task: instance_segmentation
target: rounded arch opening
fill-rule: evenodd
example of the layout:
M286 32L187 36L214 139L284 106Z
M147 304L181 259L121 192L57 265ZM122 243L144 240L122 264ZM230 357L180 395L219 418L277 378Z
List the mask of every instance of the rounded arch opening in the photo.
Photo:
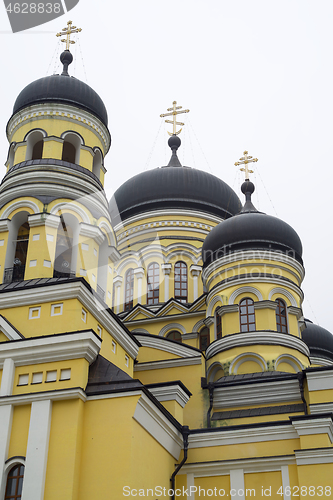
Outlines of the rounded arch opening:
M83 142L82 138L78 134L71 132L62 134L62 138L64 139L62 155L62 160L71 163L75 164L79 164L80 158L80 149Z
M14 215L11 220L9 231L5 263L5 267L3 281L5 283L24 280L25 269L27 261L30 231L28 220L30 213L24 210Z
M98 149L97 148L94 152L93 165L92 171L95 176L100 180L101 174L100 176L102 166L103 164L103 157L100 150Z
M180 332L176 330L173 330L167 334L166 337L167 339L176 341L177 342L182 343L182 337Z
M31 160L42 159L44 142L45 132L40 130L35 130L31 132L26 136L27 147L26 150L26 158L25 156L26 161Z
M18 500L22 498L22 491L24 474L25 468L24 464L20 463L16 463L15 465L11 467L7 474L7 478L5 494L4 500Z
M76 273L77 249L79 230L79 222L74 215L66 213L60 214L60 219L57 234L56 249L55 256L53 277L59 278L62 277L74 277Z

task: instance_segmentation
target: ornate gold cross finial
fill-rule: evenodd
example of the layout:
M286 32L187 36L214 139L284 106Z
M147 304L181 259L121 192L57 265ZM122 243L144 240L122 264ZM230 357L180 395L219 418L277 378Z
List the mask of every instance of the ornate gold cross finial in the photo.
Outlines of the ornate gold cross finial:
M166 124L167 123L173 124L173 133L168 132L169 135L178 135L182 131L182 127L179 131L175 130L177 129L177 125L182 126L184 126L184 123L176 121L177 115L183 113L187 113L191 110L186 110L178 111L182 109L182 106L176 106L177 102L173 100L173 107L166 110L170 113L168 113L159 115L161 116L159 117L173 116L173 120L165 120Z
M254 172L248 168L248 164L253 162L257 162L259 160L258 159L248 155L248 151L244 151L244 156L240 158L241 161L235 163L235 166L244 165L245 167L246 168L241 168L240 170L245 172L245 180L249 180L249 174Z
M61 42L65 42L66 44L66 50L70 50L69 49L70 44L75 44L75 41L70 40L70 35L72 34L81 32L83 30L80 28L75 27L77 26L72 26L72 21L68 21L67 25L67 29L66 27L60 32L56 34L57 37L64 36L66 36L66 38L61 40Z

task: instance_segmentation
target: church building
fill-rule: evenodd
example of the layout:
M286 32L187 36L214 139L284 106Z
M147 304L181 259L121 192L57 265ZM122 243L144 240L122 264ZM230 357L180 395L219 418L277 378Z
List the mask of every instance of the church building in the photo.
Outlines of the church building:
M181 146L178 116L185 111L175 101L166 114L173 126L168 142L171 151L169 164L140 173L123 183L108 202L104 191L105 159L111 145L107 111L101 98L92 88L69 74L73 57L69 49L70 35L75 28L68 22L66 50L61 54L63 73L38 79L25 87L16 98L6 131L9 145L5 173L0 186L0 500L118 500L137 497L198 500L203 497L244 500L250 497L278 500L333 498L333 334L305 319L302 312L304 267L301 241L295 230L282 220L258 211L251 200L255 187L250 178L249 164L256 161L245 151L238 164L244 166L243 200L222 180L209 173L180 164L177 152Z

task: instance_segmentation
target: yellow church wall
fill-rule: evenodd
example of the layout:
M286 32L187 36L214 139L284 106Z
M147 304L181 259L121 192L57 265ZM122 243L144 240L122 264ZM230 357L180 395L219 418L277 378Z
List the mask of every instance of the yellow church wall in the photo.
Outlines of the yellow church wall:
M276 322L276 311L270 308L266 308L264 309L256 309L255 312L256 329L259 330L271 330L275 331L277 329Z
M30 421L31 407L30 403L27 405L22 405L14 406L10 440L8 452L8 458L16 456L26 456L26 453L28 438Z
M172 400L168 401L162 401L161 403L178 422L182 425L184 424L184 420L183 415L184 411L180 404L176 401L175 400Z
M308 392L309 396L309 404L324 403L329 402L330 404L333 400L333 390L331 389L323 389L325 390L311 391Z
M137 359L139 363L161 360L172 359L180 358L180 356L161 350L153 348L145 347L141 347L138 354Z
M89 170L92 171L93 167L93 154L92 150L86 150L82 148L81 147L80 156L80 164Z
M299 492L296 490L292 492L299 493L301 498L308 500L319 497L326 498L332 498L333 488L332 482L333 472L333 463L323 464L299 465L297 468ZM311 485L315 488L310 490ZM303 490L301 489L303 485Z
M322 448L328 447L332 447L333 446L329 437L328 434L314 434L316 433L309 435L301 435L300 438L300 445L301 449Z
M9 232L7 231L5 232L0 233L0 241L3 245L0 245L0 276L1 284L3 281L3 277L5 266L5 261L7 249ZM3 244L2 242L3 239Z
M80 235L79 240L77 260L77 265L76 272L77 276L82 275L81 269L86 270L85 278L93 289L96 290L97 285L98 271L98 264L99 246L93 239L85 237ZM82 244L89 244L89 250L83 250Z
M105 147L99 135L89 126L72 120L68 120L63 116L59 116L59 113L55 113L51 116L45 117L39 117L33 120L29 119L25 120L16 130L12 136L10 142L23 142L24 139L27 133L33 129L42 129L46 131L48 136L54 136L59 138L64 132L69 131L77 132L84 138L85 146L93 148L98 147L105 153ZM24 158L19 160L15 154L15 164L25 160L25 153ZM80 162L81 165L86 168L84 164ZM52 153L52 158L56 158Z
M8 340L8 339L6 335L2 332L0 332L0 343L3 342L9 341Z
M273 500L277 500L283 498L283 495L279 495L277 492L282 486L282 475L280 471L276 471L272 472L248 473L244 473L244 484L245 490L253 490L252 494L248 491L247 498L250 496L258 498L264 498L268 497ZM266 496L263 491L263 490L265 490Z
M185 329L186 333L192 333L194 327L199 320L205 318L205 311L199 311L195 313L185 315L182 313L179 314L179 310L173 308L164 315L160 317L160 320L155 320L157 319L150 320L146 318L141 320L140 324L133 324L131 321L125 322L130 331L134 331L139 328L146 329L150 334L159 336L159 334L163 327L176 323L180 325ZM167 336L168 332L175 330L179 330L181 334L181 329L171 326L170 327L163 336ZM183 341L187 343L187 339Z
M236 444L221 446L215 446L204 448L190 448L188 455L188 462L205 462L207 461L241 459L251 457L263 457L272 455L272 450L274 450L274 456L294 455L294 450L299 448L299 439L282 440Z
M79 400L59 401L53 402L52 409L52 414L45 486L44 500L57 500L60 498L63 500L79 500L80 469L82 441L83 421L84 403Z
M209 398L208 391L202 391L201 386L201 377L205 377L204 368L204 362L200 365L180 366L180 367L138 371L134 371L134 378L140 380L144 385L148 384L172 381L181 380L184 385L188 388L192 395L184 408L184 423L191 428L199 428L206 427L207 413L209 405Z
M222 330L222 337L223 337L230 334L237 333L240 331L240 327L239 312L230 312L223 314L221 318ZM211 341L215 339L214 335L212 340L211 338Z
M94 498L106 498L107 491L114 498L123 498L123 487L128 486L135 489L146 488L153 488L157 485L169 487L171 474L174 469L175 459L150 436L133 418L139 395L90 401L85 404L84 422L82 436L82 453L79 496L79 500L90 500ZM95 420L98 414L98 421Z
M57 228L42 226L30 228L28 248L25 271L25 280L40 278L53 277L54 264L57 238ZM32 267L30 266L30 262L36 260L36 266ZM38 240L34 240L34 236L39 238ZM46 263L51 266L47 267Z
M263 416L250 417L244 418L230 419L226 419L216 420L212 421L212 427L219 427L243 425L258 423L270 422L281 421L289 421L289 416L293 416L304 415L303 411L299 412L291 413L291 412L283 414L275 414ZM266 407L270 405L262 405ZM300 401L296 402L300 404ZM231 409L234 410L234 408Z
M15 372L13 391L13 395L33 393L47 391L65 389L73 387L78 387L85 388L88 380L88 375L89 363L84 359L71 359L73 360L57 361L46 363L35 364L35 361L32 361L31 365L16 367ZM27 385L19 385L19 376L25 374L29 374L29 381ZM61 380L61 370L66 370L71 368L70 380ZM49 382L46 380L48 372L53 372L56 371L56 381ZM42 383L33 383L33 375L42 373Z
M26 147L27 149L26 143L24 143L16 146L15 151L15 153L13 165L15 165L24 161L25 161L26 155Z
M200 497L204 497L204 490L205 496L209 494L213 498L220 498L224 497L226 498L230 497L230 477L227 473L226 475L213 476L205 477L194 477L194 485L197 489L196 497L195 498L199 497L200 487L202 490ZM211 495L210 490L214 491L215 487L217 491L217 494ZM178 497L181 498L187 498L186 497Z
M288 466L289 480L290 487L293 488L298 486L298 477L297 466L296 464L292 464Z
M181 493L183 492L183 488L187 489L187 475L185 474L181 474L182 470L180 470L179 474L176 475L175 480L175 489L179 489L181 491L176 493ZM185 498L182 494L176 497L178 499L189 498L185 496Z
M59 160L62 160L63 142L57 138L54 138L54 140L50 139L45 140L46 138L44 139L42 156L44 158L51 158Z

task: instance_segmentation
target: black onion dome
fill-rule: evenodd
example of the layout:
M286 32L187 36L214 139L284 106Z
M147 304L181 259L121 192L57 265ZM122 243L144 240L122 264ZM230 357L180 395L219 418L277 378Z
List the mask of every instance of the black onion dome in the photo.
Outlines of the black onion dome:
M107 128L108 122L108 118L105 106L99 95L89 86L83 82L75 78L68 75L67 70L68 65L73 60L69 56L70 52L66 51L61 54L61 60L64 65L64 72L60 75L54 75L38 79L25 87L18 96L14 104L13 113L14 114L24 108L35 104L46 103L65 103L86 110L99 118Z
M320 357L333 362L333 335L327 330L320 326L313 324L311 321L307 320L305 321L306 327L302 332L302 338L309 348L311 356L316 357Z
M234 191L222 180L209 173L188 167L182 167L178 161L178 157L173 154L168 167L158 168L141 173L126 181L114 194L110 202L110 211L113 224L123 221L132 216L158 209L186 209L208 213L223 218L227 218L237 213L241 208L240 200Z
M256 210L251 201L251 195L254 190L254 186L251 182L247 181L242 186L242 190L246 195L246 201L244 206L240 213L229 219L222 222L211 231L206 238L202 250L202 255L204 267L223 256L239 250L249 250L262 249L282 252L287 255L296 259L302 264L302 244L300 239L295 230L285 222L275 217L267 215Z

